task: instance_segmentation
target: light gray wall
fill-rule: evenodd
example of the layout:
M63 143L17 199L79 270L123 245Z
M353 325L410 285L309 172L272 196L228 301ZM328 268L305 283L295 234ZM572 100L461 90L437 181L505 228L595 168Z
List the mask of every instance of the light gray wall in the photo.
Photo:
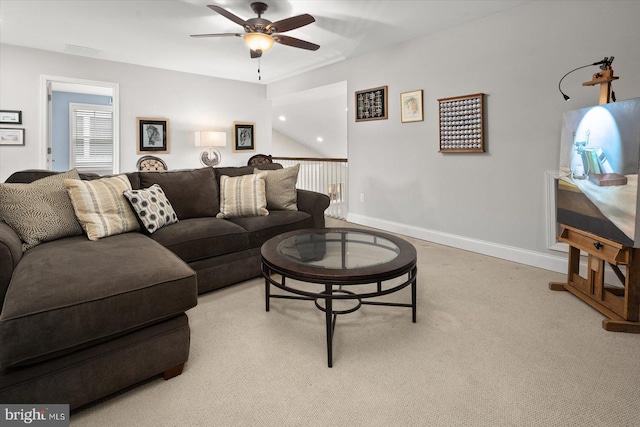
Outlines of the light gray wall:
M286 157L304 157L317 158L322 157L322 155L303 144L290 138L274 129L272 133L272 149L271 153L273 156Z
M640 96L640 57L638 53L640 1L537 1L499 14L269 85L266 97L272 98L343 80L348 82L350 120L348 124L349 168L349 220L559 271L566 271L564 254L547 249L545 172L557 170L561 121L563 112L598 103L599 88L580 86L599 70L591 66L564 79L563 88L573 99L566 103L558 91L558 81L568 70L615 55L614 70L621 78L613 84L619 100ZM438 154L438 99L480 92L486 94L487 153L482 154ZM389 120L356 123L353 117L355 91L383 85L389 86ZM400 123L400 93L424 88L425 121L414 123Z
M271 128L270 105L265 96L265 87L260 85L109 61L0 44L0 109L22 110L25 133L25 147L0 146L0 181L4 181L14 171L31 168L46 168L46 158L43 152L44 143L40 141L41 127L44 121L40 114L40 75L46 75L118 83L120 99L120 135L121 139L120 166L121 171L133 171L139 156L136 152L136 117L161 117L170 119L170 154L159 154L168 164L171 169L201 167L199 160L200 149L194 146L194 132L200 130L227 131L227 147L222 148L222 165L243 165L254 152L233 154L231 129L233 121L256 122L256 152L271 152Z

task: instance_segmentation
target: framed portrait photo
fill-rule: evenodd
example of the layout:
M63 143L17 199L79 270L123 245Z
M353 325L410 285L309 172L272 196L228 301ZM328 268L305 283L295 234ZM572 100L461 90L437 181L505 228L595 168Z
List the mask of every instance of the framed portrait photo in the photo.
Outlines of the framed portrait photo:
M424 121L423 102L423 90L418 90L414 91L401 93L401 123Z
M157 153L155 154L169 153L169 119L145 118L137 117L137 154L150 153Z
M245 122L233 122L233 151L236 152L255 151L255 123Z
M0 110L0 124L22 124L22 111L14 110Z
M25 141L24 137L25 131L23 128L0 128L0 145L7 146L20 146L25 145Z

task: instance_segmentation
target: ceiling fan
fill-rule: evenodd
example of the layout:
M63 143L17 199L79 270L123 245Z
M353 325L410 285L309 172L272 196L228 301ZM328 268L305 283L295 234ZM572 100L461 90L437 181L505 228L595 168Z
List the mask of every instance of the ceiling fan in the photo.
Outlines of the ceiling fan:
M243 37L246 45L250 48L251 58L260 58L263 52L271 48L274 42L294 47L313 51L318 50L320 46L316 44L292 37L280 34L315 22L315 18L308 14L304 14L273 22L261 17L267 9L268 5L262 2L252 2L251 7L258 17L245 20L239 17L217 5L208 5L207 7L234 22L240 25L244 28L245 33L198 34L190 36L195 38L212 37L228 37L232 36Z

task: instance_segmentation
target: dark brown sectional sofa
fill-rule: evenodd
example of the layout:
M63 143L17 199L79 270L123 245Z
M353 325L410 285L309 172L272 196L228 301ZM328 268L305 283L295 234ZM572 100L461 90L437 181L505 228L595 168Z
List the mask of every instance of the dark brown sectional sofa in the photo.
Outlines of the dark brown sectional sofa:
M133 189L159 184L176 211L180 222L163 227L149 236L139 232L129 232L91 241L84 235L64 238L40 244L23 253L20 239L12 228L0 220L0 399L1 403L67 403L73 409L160 373L167 379L180 374L189 354L190 334L186 312L197 304L197 295L261 275L260 247L267 239L284 232L296 229L324 227L324 212L329 204L329 197L319 193L297 190L297 210L269 210L269 215L228 219L215 218L219 208L219 183L221 175L236 176L253 173L253 167L225 167L161 172L136 172L127 174ZM28 183L55 172L30 170L15 173L6 182ZM83 175L83 179L97 179L96 175ZM265 168L282 168L276 164Z

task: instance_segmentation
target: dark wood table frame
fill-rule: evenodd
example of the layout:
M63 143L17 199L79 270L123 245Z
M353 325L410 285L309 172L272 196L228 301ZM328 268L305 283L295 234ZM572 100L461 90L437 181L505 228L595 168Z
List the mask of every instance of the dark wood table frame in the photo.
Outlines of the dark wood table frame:
M341 228L297 230L277 236L266 242L262 247L262 272L265 279L265 295L266 311L270 311L270 302L272 298L314 301L317 308L325 313L328 367L332 367L333 353L332 342L336 325L337 315L350 313L357 310L363 305L406 307L412 308L412 321L416 324L417 262L416 249L408 242L395 236L375 231ZM342 269L332 269L319 267L294 261L279 254L277 250L278 244L288 238L311 233L318 235L336 233L341 234L342 254ZM345 231L371 236L373 240L370 244L377 245L379 238L386 239L394 243L398 249L397 257L387 262L360 268L346 268L345 250L346 244ZM411 303L401 303L377 301L365 301L366 299L384 296L398 291L411 285ZM322 285L320 292L313 292L288 286L287 279ZM354 307L344 310L334 310L333 300L358 300ZM376 291L360 293L354 285L373 284L377 284ZM383 282L403 276L407 274L407 281L385 288ZM271 294L271 285L295 295ZM273 279L272 274L280 275L280 282ZM326 243L338 241L326 239ZM318 302L324 300L324 307ZM351 289L342 289L346 286ZM358 242L364 244L368 242Z

